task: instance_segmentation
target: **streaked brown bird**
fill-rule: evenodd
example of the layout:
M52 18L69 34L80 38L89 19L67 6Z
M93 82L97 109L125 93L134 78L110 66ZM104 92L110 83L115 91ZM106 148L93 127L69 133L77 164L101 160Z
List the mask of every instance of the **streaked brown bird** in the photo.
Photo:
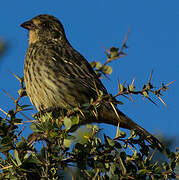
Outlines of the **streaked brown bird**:
M86 59L72 47L66 37L63 26L58 19L50 15L42 14L44 15L39 15L28 21L20 25L29 31L29 46L26 54L24 68L24 79L27 93L32 103L37 109L39 111L43 111L50 108L55 108L66 109L70 107L76 107L79 105L89 102L91 98L96 99L98 97L96 89L100 90L104 94L108 94L106 89L98 78L96 74ZM120 124L120 127L135 131L149 142L153 148L157 148L161 151L163 150L163 146L160 141L116 108L119 115L118 117L109 103L104 101L98 110L98 118L88 119L85 123L90 123L95 122L116 125Z

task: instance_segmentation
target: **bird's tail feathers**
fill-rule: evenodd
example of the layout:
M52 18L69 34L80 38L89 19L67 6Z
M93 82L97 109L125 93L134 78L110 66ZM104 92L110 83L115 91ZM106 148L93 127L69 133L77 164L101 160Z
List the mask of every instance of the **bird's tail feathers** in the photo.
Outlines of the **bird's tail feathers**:
M104 111L101 113L102 115L103 122L117 126L119 125L119 127L124 128L131 130L133 130L140 136L149 142L153 148L157 148L159 151L163 151L164 150L164 146L163 145L160 141L147 131L143 128L128 117L122 112L116 108L116 112L113 111L112 110L110 114L109 111Z
M137 134L149 142L153 148L157 148L159 151L163 151L164 149L164 147L162 143L155 137L143 128L140 126L136 124L134 129Z

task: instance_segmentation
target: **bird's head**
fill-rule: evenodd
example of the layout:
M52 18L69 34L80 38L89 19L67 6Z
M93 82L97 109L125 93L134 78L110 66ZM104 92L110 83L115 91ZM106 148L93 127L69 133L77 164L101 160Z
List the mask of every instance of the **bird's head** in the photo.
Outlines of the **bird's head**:
M43 15L39 15L35 17L28 21L24 22L21 26L22 27L28 30L29 30L29 44L34 43L38 41L45 40L66 40L66 38L63 26L59 20L53 16L44 14Z

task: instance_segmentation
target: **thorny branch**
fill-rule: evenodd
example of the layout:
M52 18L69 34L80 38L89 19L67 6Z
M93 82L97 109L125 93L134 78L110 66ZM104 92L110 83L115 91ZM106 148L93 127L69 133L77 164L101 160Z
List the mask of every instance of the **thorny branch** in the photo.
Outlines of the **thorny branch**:
M108 58L104 64L105 65L106 65L110 62L117 59L121 58L127 55L128 54L124 53L124 49L126 49L129 47L125 44L127 43L128 36L130 32L130 31L129 29L125 37L121 47L119 51L119 48L116 48L112 47L109 51L107 48L103 47L106 51L106 53L108 57ZM112 52L116 52L115 56L112 56L111 58Z

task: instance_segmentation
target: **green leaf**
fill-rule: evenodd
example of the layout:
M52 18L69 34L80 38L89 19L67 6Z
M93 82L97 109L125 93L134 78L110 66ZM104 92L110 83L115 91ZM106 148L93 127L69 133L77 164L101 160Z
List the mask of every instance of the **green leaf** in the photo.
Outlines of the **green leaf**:
M70 148L69 147L71 146L72 142L72 140L70 139L64 139L63 143L64 147Z
M171 169L174 170L176 166L176 162L174 161L173 160L170 164Z
M24 148L22 147L28 143L21 141L19 142L17 142L16 145L17 148Z
M77 116L72 116L71 119L70 119L72 124L71 125L71 126L78 125L80 120L79 115L75 115Z
M138 171L138 175L144 175L148 172L147 171L146 169L142 169Z
M29 153L26 153L24 156L24 160L25 160L29 157Z
M104 166L105 165L101 162L97 161L94 162L94 167L97 168L103 168Z
M105 74L111 74L112 72L112 67L107 65L103 65L105 66L102 66L102 72Z
M110 180L119 180L120 179L118 175L116 174L112 176L111 175Z
M118 53L119 49L120 48L112 47L110 49L110 58L114 58L118 56L119 56L119 51Z
M138 153L136 149L132 157L135 159L138 158Z
M7 178L8 176L8 179L15 180L19 180L17 177L13 176L11 176L10 174L5 177Z
M131 130L130 133L130 138L135 138L137 136L135 131L133 130Z
M12 156L13 155L9 153L9 158L16 167L19 165L14 161L14 160Z
M32 164L30 163L34 164L33 163L37 165L43 164L42 163L36 156L36 154L30 154L24 161L23 163L28 164Z
M119 52L111 52L110 55L111 55L110 58L114 58L119 56Z
M42 147L41 151L40 149L40 154L39 154L41 159L45 159L46 157L46 148L44 147Z
M43 131L39 129L39 127L37 123L32 123L30 126L31 130L35 132L43 132Z
M126 136L126 132L124 132L119 129L118 128L118 132L117 136L121 138L127 137Z
M16 160L18 166L20 166L22 163L19 158L19 155L17 150L15 148L14 152L14 156Z
M155 169L155 173L158 174L162 172L161 167L157 166Z
M110 139L112 138L106 137L107 141L110 146L114 146L115 144L114 140Z
M149 91L143 91L143 93L141 93L145 96L144 97L148 98L149 97L148 92Z
M0 144L0 152L10 151L8 150L12 149L11 145L7 144Z
M120 84L118 85L119 91L119 92L123 92L124 90L124 85Z
M96 62L96 69L100 69L102 66L103 65L99 62Z
M92 67L93 68L97 67L96 66L96 62L95 61L91 61L93 62L90 62L90 64Z
M109 163L105 163L105 167L108 169L110 166L110 164Z
M129 86L129 90L133 92L135 91L135 87L134 84L132 84Z
M72 122L70 118L66 117L64 119L64 123L66 130L69 130L71 127L72 126Z
M49 134L50 138L52 139L58 136L58 133L53 131L52 130Z

